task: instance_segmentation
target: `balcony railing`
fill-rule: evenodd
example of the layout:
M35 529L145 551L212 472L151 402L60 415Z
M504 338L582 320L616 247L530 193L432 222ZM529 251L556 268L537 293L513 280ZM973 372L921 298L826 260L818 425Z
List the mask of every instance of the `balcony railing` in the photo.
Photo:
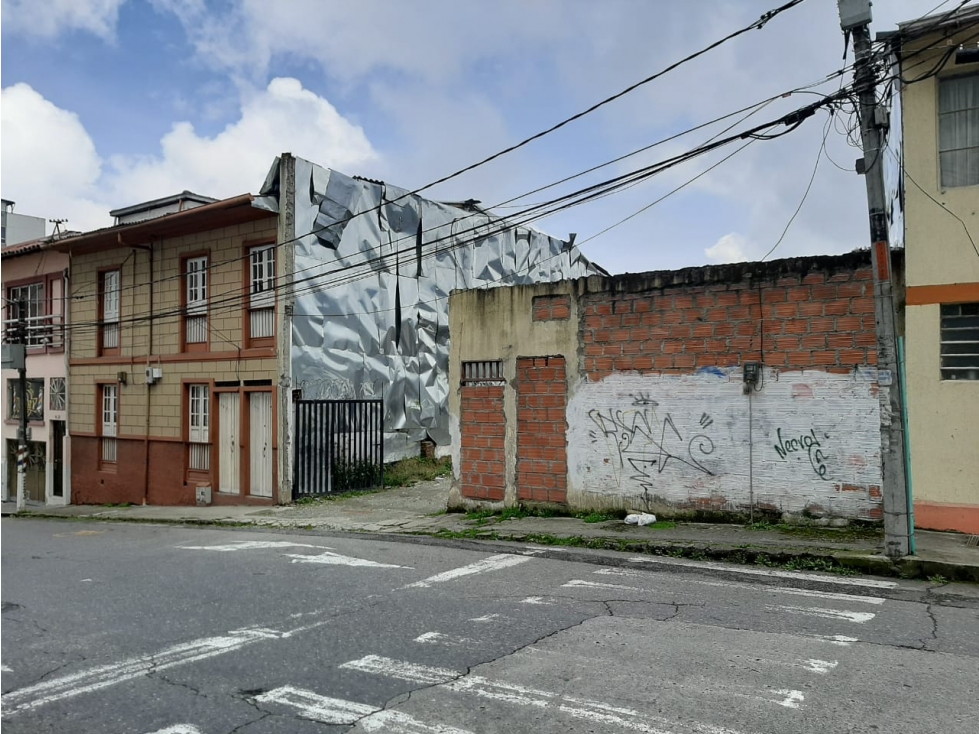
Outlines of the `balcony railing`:
M26 344L28 348L38 348L45 347L55 349L64 348L64 320L62 315L56 314L39 317L31 317L27 319L27 329ZM17 324L16 320L4 320L3 341L7 343L16 343L17 339L15 338Z

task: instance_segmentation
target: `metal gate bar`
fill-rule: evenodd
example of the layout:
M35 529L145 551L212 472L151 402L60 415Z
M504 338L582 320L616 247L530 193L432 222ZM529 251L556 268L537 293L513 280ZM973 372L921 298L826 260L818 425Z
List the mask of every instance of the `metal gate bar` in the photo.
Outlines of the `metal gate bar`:
M383 404L381 400L298 400L295 409L295 441L294 499L333 494L382 485L383 479Z

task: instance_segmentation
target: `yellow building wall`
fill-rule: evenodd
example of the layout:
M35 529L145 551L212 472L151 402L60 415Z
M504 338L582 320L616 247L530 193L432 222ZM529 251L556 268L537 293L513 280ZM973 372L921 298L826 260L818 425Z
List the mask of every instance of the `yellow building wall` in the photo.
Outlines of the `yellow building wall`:
M940 369L940 303L979 302L979 257L965 229L979 242L979 186L940 188L938 113L939 80L952 76L979 72L979 64L957 65L949 62L937 77L902 86L903 133L905 170L906 270L907 297L906 330L908 413L916 526L925 528L979 533L979 385L979 381L942 380ZM935 47L908 60L902 76L910 80L931 69L959 38L954 38L948 45L943 38ZM904 58L917 53L921 45L904 48ZM924 45L935 44L935 39L925 39Z

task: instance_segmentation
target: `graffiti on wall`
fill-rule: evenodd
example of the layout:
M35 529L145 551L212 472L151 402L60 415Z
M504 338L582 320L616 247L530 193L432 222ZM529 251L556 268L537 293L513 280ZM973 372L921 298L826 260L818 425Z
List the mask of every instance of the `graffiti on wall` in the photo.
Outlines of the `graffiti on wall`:
M809 433L801 435L797 438L793 437L785 439L782 434L782 429L778 427L777 432L778 443L774 445L775 450L780 459L786 461L790 454L806 452L812 470L820 479L827 481L827 473L826 456L822 449L822 445L816 436L814 429L810 429Z
M696 428L686 431L681 429L671 413L657 414L658 403L645 393L630 395L631 405L626 409L589 410L588 417L595 426L588 432L593 444L605 442L610 456L620 468L630 467L633 473L629 478L642 487L644 500L649 501L649 492L655 487L656 477L671 467L676 470L691 469L709 476L714 473L701 462L714 451L714 442L704 431L713 424L713 419L706 413L701 414Z

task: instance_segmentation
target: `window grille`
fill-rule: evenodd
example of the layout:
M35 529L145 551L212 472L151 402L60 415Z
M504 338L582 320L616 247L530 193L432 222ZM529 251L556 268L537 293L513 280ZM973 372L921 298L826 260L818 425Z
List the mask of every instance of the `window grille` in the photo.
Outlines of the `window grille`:
M479 361L463 362L462 379L462 385L482 385L499 384L505 382L503 371L503 364L501 360L494 361Z
M941 327L941 375L943 380L979 380L979 303L940 305Z

